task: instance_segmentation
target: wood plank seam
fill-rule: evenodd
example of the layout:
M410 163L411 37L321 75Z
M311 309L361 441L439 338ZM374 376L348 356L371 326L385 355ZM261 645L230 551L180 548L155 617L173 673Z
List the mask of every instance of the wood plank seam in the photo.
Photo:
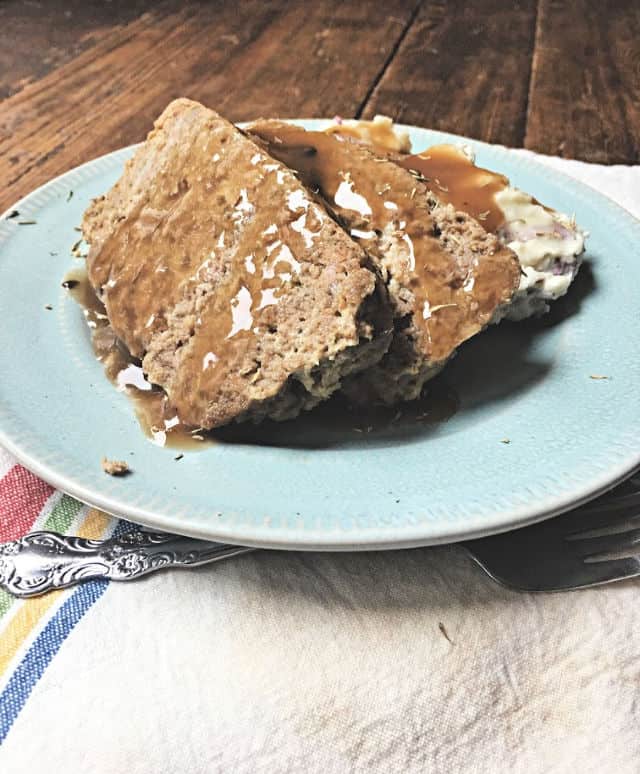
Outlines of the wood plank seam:
M93 157L143 138L157 116L171 98L185 95L212 106L233 120L247 120L261 115L302 116L354 115L414 12L418 0L385 0L384 5L352 3L332 0L310 7L303 2L285 3L280 0L212 4L167 2L161 6L168 13L159 15L151 11L115 28L103 27L91 45L51 69L0 103L0 172L5 183L0 199L6 206L48 178Z
M525 118L521 143L522 147L526 147L526 142L530 115L532 102L532 96L534 85L534 76L539 49L540 33L540 6L541 0L537 0L536 5L533 30L534 32L532 50L529 67L529 76L527 94L525 109Z
M419 0L416 4L409 18L405 24L398 38L366 93L353 118L359 119L362 115L373 93L392 62L405 38L415 21L423 3L423 0Z
M534 21L537 0L485 0L481 3L473 3L468 0L430 0L421 4L414 22L408 30L395 55L375 87L361 116L368 118L380 112L397 120L508 145L520 145L525 132L525 111L534 33Z

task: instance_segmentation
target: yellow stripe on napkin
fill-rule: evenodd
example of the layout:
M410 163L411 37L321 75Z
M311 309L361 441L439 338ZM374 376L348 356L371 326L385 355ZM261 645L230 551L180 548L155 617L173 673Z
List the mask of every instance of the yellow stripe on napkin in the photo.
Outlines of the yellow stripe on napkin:
M10 662L12 662L19 649L47 612L58 602L65 591L57 590L40 597L29 599L21 600L21 606L3 633L0 642L0 676L2 676ZM89 539L100 539L112 521L112 517L97 509L90 508L76 533L78 537Z

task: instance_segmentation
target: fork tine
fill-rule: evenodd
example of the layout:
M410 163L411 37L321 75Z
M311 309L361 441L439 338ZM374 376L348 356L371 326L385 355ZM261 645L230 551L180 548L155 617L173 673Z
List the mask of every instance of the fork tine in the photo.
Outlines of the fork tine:
M623 502L623 498L612 499L597 507L591 505L578 507L575 511L560 517L557 523L567 535L578 535L584 532L622 525L640 518L640 503L636 504L628 501Z
M585 577L586 581L581 586L577 584L573 585L574 588L582 588L607 583L613 581L637 577L640 573L640 561L634 557L617 559L599 559L593 562L585 561L584 567L586 572Z
M533 592L549 592L579 589L640 575L640 561L633 558L588 562L569 554L546 539L540 541L533 532L534 528L526 528L532 540L523 541L514 547L507 538L497 541L495 537L481 539L463 544L473 558L491 578L511 589Z
M606 495L598 500L581 507L581 510L585 513L599 512L604 509L611 511L633 507L640 507L640 492L637 491L619 496Z
M565 539L569 541L583 540L588 538L599 537L605 535L622 534L640 527L640 513L634 513L631 515L624 513L616 518L609 518L608 512L603 510L597 514L593 513L593 518L589 519L589 525L583 524L579 530L566 532Z
M583 539L575 539L570 542L577 555L585 558L614 553L618 555L631 556L635 555L640 557L640 528L635 528L623 533L616 533L594 537L586 537Z
M510 532L463 543L473 558L491 577L510 588L531 591L556 591L582 588L640 575L640 478L636 475L635 480L624 484L594 502L579 507L570 513Z

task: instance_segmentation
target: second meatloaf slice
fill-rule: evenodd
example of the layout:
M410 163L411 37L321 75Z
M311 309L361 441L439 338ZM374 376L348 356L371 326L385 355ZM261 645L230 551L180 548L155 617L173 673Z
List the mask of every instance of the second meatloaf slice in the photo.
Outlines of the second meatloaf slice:
M350 239L292 173L215 112L183 98L168 105L114 187L88 209L82 230L91 247L88 257L89 278L105 304L112 327L134 355L140 357L149 379L164 388L183 422L209 429L235 420L291 417L323 400L339 387L342 377L377 363L389 345L390 316L362 248Z
M482 330L489 323L498 308L509 302L518 284L520 271L516 256L470 216L442 203L419 174L403 169L387 157L377 155L369 148L338 136L306 130L280 121L255 121L248 129L269 153L297 171L305 184L318 192L354 238L364 247L387 286L394 314L394 335L391 347L379 364L345 382L345 387L352 398L390 403L417 398L425 382L441 369L459 345Z

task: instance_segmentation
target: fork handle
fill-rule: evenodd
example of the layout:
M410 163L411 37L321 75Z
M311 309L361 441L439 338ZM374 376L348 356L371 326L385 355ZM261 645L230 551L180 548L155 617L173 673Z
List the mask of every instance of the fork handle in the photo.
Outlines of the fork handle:
M96 578L103 578L120 581L131 580L163 568L197 566L252 551L251 548L212 542L176 535L135 530L106 540L93 540L66 536L53 532L42 531L29 534L17 540L0 545L0 586L16 597L34 596Z

